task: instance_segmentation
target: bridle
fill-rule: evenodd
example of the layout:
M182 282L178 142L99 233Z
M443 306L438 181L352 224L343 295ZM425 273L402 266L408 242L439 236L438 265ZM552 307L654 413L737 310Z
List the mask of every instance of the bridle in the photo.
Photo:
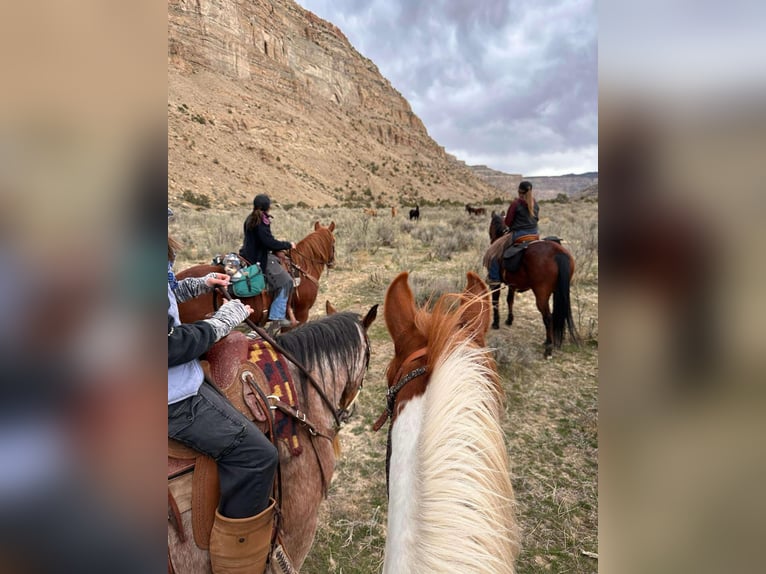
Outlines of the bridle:
M386 463L386 474L387 496L389 491L390 459L392 450L391 447L391 439L393 424L393 420L398 393L411 381L425 374L429 371L425 365L411 370L404 375L402 374L406 365L420 358L427 356L428 348L424 346L410 354L402 363L393 380L397 382L387 390L386 397L386 409L377 420L373 426L373 431L378 431L382 426L386 420L390 420L387 436Z
M296 248L291 249L291 252L297 253L297 254L305 259L309 262L327 266L329 270L329 268L333 268L335 265L335 243L334 238L332 239L330 255L327 260L319 259L311 257L300 251ZM293 263L294 266L304 273L306 272Z

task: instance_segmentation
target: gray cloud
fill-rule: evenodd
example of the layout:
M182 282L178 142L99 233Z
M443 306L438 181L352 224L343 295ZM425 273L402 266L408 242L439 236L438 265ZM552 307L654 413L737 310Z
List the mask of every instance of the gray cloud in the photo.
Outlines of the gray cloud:
M299 0L303 6L339 27L359 52L374 61L384 76L402 93L425 124L431 136L449 152L468 163L483 163L502 171L535 175L597 170L597 26L594 0Z

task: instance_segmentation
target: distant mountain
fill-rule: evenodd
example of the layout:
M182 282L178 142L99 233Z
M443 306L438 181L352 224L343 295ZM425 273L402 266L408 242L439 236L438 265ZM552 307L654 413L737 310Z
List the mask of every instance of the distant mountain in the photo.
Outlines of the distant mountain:
M580 174L568 174L556 176L537 176L525 177L521 174L510 174L495 170L483 165L468 166L476 175L505 194L515 194L521 181L525 179L532 183L535 195L538 199L555 199L561 192L570 197L598 182L598 172L588 172Z

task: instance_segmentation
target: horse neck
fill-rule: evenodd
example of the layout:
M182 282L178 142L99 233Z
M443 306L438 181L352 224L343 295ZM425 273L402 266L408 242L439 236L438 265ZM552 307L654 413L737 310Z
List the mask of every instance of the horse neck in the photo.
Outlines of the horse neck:
M399 414L392 430L388 535L384 573L457 571L512 574L519 538L513 514L513 493L509 476L509 464L500 421L502 402L485 350L463 343L448 351L436 364L425 394L410 400Z
M322 255L324 254L318 252L314 245L319 243L320 239L313 233L296 244L296 253L292 256L297 259L296 263L316 278L319 279L325 268L325 264Z

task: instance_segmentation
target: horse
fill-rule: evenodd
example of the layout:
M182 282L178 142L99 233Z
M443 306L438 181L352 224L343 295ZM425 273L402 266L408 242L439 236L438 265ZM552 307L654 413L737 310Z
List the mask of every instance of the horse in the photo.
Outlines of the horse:
M579 339L575 331L570 302L570 291L571 279L575 270L575 262L572 254L555 240L537 240L530 242L523 254L519 268L513 272L508 271L502 264L502 255L505 248L511 244L511 235L506 233L506 228L502 216L492 211L489 232L491 244L484 257L484 265L488 270L494 260L500 268L501 281L509 287L507 298L508 314L505 324L509 326L513 324L513 302L515 293L532 289L535 296L537 307L541 314L546 333L544 345L544 356L550 359L554 347L559 349L563 343L564 329L568 329L571 339L577 343ZM492 283L493 329L499 329L499 297L500 283ZM551 313L549 301L553 294L553 313Z
M373 208L365 208L364 210L364 214L372 217L376 217L377 215L377 210Z
M409 213L409 220L419 220L420 215L419 206L417 204L415 208L410 210Z
M384 307L385 322L394 344L394 355L387 368L388 402L384 416L390 419L387 467L389 493L387 534L383 574L422 572L460 572L480 574L513 574L521 538L514 514L514 497L505 438L501 425L504 408L504 395L490 350L483 346L490 320L490 297L488 287L477 275L469 271L467 287L462 294L444 294L430 313L425 307L417 310L406 272L396 277L387 290ZM385 420L382 416L375 425L379 428Z
M391 209L391 214L392 218L395 218L397 214L397 208L396 206L392 206Z
M297 243L295 248L290 251L290 266L301 279L290 299L288 313L292 313L297 323L305 322L318 294L319 280L325 268L332 269L335 264L335 223L331 222L328 227L322 227L318 220L314 225L314 231ZM179 304L180 320L185 323L203 319L219 307L218 294L213 292ZM265 324L272 299L272 295L267 290L254 297L244 297L240 300L254 309L250 319L259 325ZM200 277L212 272L224 273L223 265L194 265L176 274L179 280L188 277Z
M484 215L486 212L485 208L481 207L475 208L471 206L469 205L471 204L466 204L465 209L468 214L473 215Z
M288 368L295 383L296 403L317 431L316 436L307 425L297 423L297 439L303 450L299 455L293 457L285 441L278 440L281 481L280 513L281 517L280 537L282 546L296 572L300 569L312 545L316 533L319 505L326 496L340 449L337 421L346 422L352 406L363 386L363 380L369 366L371 346L366 332L378 313L376 304L368 312L364 318L352 312L335 312L331 315L310 321L280 336L274 340L308 370L321 387L324 397L308 381L293 363L288 362ZM210 573L208 554L187 537L185 543L173 527L169 527L168 536L170 554L177 572L187 574ZM256 342L236 330L215 345L229 344L227 350L218 354L226 364L217 372L237 371L250 355ZM191 532L192 517L189 509L182 512L181 521L187 533Z

